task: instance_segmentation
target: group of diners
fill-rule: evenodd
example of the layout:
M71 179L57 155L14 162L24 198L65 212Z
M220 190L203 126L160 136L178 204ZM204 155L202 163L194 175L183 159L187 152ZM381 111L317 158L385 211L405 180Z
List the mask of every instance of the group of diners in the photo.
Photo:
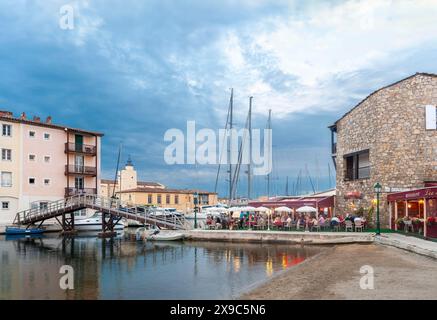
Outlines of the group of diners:
M289 213L278 213L268 214L257 212L246 212L242 211L239 215L239 217L235 217L233 214L221 216L208 216L205 224L205 228L210 229L218 229L241 230L245 229L262 230L268 229L277 230L317 231L363 231L367 224L366 220L363 216L347 214L346 216L341 215L337 215L333 217L329 217L323 213L317 215L314 213L299 213L295 214Z

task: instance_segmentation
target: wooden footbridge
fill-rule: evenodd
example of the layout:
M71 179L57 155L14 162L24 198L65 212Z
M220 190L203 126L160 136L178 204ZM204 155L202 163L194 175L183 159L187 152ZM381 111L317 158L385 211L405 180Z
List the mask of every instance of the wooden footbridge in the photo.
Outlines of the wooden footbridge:
M17 213L13 223L16 225L20 225L28 227L35 225L41 226L44 221L54 218L59 222L64 232L74 232L74 223L75 219L74 212L88 208L101 212L102 222L102 235L110 234L114 233L114 226L123 218L137 221L144 224L150 224L169 229L178 230L189 228L184 218L176 215L162 216L156 216L151 212L147 212L142 208L134 206L129 206L120 200L96 195L77 195L49 203L47 207L30 209Z

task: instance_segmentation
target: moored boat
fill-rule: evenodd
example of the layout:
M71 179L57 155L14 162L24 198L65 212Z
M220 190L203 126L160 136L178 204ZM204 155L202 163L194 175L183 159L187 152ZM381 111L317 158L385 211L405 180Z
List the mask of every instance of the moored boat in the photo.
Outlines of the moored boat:
M79 231L97 231L102 230L102 220L101 213L97 212L95 214L88 218L80 219L75 220L74 225L75 229ZM125 226L123 222L122 221L118 221L114 227L114 230L123 230Z
M5 232L6 235L29 235L40 234L44 232L46 230L39 228L30 228L10 227L6 227Z

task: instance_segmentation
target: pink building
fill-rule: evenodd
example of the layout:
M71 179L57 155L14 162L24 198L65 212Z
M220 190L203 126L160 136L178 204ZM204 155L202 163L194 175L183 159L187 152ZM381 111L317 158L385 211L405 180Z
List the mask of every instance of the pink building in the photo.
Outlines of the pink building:
M103 134L96 132L53 124L51 117L47 117L44 122L37 117L27 119L24 113L19 117L14 117L11 112L0 111L0 147L1 151L0 166L0 224L10 224L17 212L36 206L44 207L51 201L59 200L64 197L79 194L98 194L100 186L100 141Z

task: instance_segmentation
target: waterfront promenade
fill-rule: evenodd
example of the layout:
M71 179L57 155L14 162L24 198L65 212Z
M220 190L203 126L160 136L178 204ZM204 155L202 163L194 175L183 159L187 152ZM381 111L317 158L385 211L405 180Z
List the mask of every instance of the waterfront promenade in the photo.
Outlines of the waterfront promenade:
M437 264L435 259L407 252L403 250L391 247L373 244L352 244L350 245L332 247L292 268L280 273L275 277L267 280L242 295L240 299L363 299L367 300L394 299L434 299L437 295ZM359 270L364 266L371 266L374 271L374 289L363 290L360 286L360 280L363 276Z
M191 240L210 241L241 242L279 243L312 245L333 244L364 243L372 243L374 240L374 233L364 232L315 232L275 231L238 230L207 230L198 229L187 231L186 234L187 238Z

